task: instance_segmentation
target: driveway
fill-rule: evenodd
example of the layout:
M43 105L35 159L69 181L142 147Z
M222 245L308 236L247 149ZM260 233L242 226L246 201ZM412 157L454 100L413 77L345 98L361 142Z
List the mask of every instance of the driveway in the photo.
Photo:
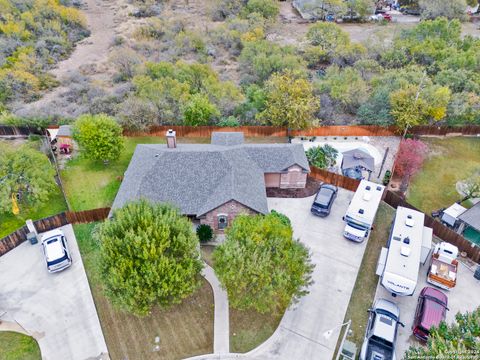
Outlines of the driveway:
M10 328L17 324L38 341L43 359L47 360L66 359L72 360L97 359L108 359L107 349L75 237L72 226L68 225L62 228L67 238L73 261L72 267L64 271L56 274L49 274L46 268L40 244L32 245L27 241L0 258L0 317L3 323L0 327Z
M331 214L326 218L321 218L311 215L310 208L313 201L313 197L301 199L290 199L268 198L269 210L274 209L285 214L291 219L294 231L294 236L310 248L313 262L316 266L313 275L314 283L310 288L310 293L301 299L299 303L287 311L274 335L266 342L246 355L251 358L260 359L300 359L331 360L333 355L339 334L361 262L365 248L366 242L359 244L351 242L343 238L344 223L342 218L354 193L339 188L339 194L333 206ZM331 337L327 339L322 335L327 331L333 329Z
M401 359L405 351L411 346L419 346L420 344L412 334L411 328L413 324L414 317L419 294L425 286L435 287L426 282L426 275L428 271L429 261L425 265L420 268L419 280L415 292L413 296L401 297L393 298L389 292L379 283L377 289L375 298L383 298L388 299L396 303L400 309L400 315L401 321L405 324L405 328L399 327L396 349L397 359ZM451 324L455 319L455 315L459 312L473 311L479 306L480 292L480 282L473 277L473 272L462 263L460 263L458 271L458 278L456 287L449 291L439 290L445 293L448 297L448 306L450 310L447 312L446 321Z

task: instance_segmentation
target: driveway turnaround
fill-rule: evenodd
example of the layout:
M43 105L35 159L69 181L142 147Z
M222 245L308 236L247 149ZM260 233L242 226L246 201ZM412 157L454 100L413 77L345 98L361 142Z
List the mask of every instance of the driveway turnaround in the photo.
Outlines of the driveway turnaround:
M277 330L271 338L248 354L251 358L262 359L320 359L331 360L333 355L339 334L354 286L365 248L366 242L359 244L346 240L343 236L344 223L342 218L354 193L339 188L338 196L333 205L331 214L325 218L314 217L309 211L314 197L299 199L290 199L268 198L269 210L274 209L285 214L291 219L295 237L308 246L312 255L312 260L315 265L313 276L314 283L310 288L310 293L304 297L296 304L286 312ZM324 335L331 329L331 336Z
M411 346L419 346L421 345L412 334L412 327L419 294L425 286L429 286L438 289L447 295L449 312L447 310L446 323L452 323L455 319L455 315L459 312L473 311L479 306L480 292L480 282L473 277L473 271L466 267L463 263L459 262L457 277L457 284L452 290L446 291L438 288L426 282L426 278L429 267L429 259L424 266L421 266L417 286L413 296L399 297L392 297L390 293L382 286L378 284L375 298L384 298L394 302L400 307L400 315L401 321L405 324L405 328L399 327L396 348L397 359L401 359L406 350Z
M32 245L27 241L0 258L0 319L8 328L8 324L16 324L39 342L43 360L65 360L108 359L108 352L83 265L72 226L68 225L62 228L66 236L73 261L72 267L58 273L48 274L40 243Z

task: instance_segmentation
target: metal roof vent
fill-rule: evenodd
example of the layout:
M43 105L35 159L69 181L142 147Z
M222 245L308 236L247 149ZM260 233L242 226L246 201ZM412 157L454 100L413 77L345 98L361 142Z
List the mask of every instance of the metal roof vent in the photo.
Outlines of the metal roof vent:
M382 187L381 186L377 186L376 189L377 191L381 191L382 189Z
M411 251L410 247L405 246L401 246L400 252L402 256L407 257L409 256Z
M358 213L363 214L364 214L364 209L359 209Z
M411 215L408 215L405 222L406 226L411 227L413 227L415 223Z

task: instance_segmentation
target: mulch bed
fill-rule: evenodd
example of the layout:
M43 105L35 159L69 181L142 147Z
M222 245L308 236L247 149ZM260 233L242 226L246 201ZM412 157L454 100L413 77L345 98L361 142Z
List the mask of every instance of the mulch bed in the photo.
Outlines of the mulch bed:
M266 189L267 197L290 198L303 198L311 196L315 194L318 190L320 186L321 181L315 179L309 176L307 179L306 187L299 189L291 189L269 188Z

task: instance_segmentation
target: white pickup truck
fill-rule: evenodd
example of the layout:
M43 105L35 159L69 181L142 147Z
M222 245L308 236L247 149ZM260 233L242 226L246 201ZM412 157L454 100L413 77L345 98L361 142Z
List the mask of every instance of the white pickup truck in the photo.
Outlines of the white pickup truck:
M455 287L456 283L458 263L457 259L458 253L458 247L446 242L441 242L435 246L432 256L430 268L427 277L427 281L432 284L443 289L448 290Z

